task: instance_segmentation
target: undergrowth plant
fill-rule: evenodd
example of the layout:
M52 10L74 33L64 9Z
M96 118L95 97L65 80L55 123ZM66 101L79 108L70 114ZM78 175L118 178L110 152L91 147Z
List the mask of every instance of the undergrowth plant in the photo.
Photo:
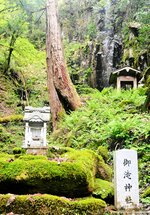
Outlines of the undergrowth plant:
M106 146L109 150L109 161L112 162L112 151L123 148L134 149L138 151L139 163L139 178L141 190L142 193L149 183L149 176L148 172L150 171L149 166L149 154L150 150L149 146L150 138L150 115L146 112L142 112L142 106L145 100L145 96L146 88L140 88L135 90L123 91L125 90L118 91L111 88L107 88L100 92L96 90L92 90L91 93L86 94L82 95L84 104L79 110L73 112L69 115L65 115L63 119L60 123L57 131L52 134L49 139L49 143L52 144L71 147L81 149L85 148L92 149L98 151L100 146Z
M129 148L133 146L139 146L144 143L148 143L150 136L150 116L146 113L141 112L141 107L145 99L145 90L141 88L137 90L123 91L118 92L110 88L108 89L104 89L101 93L95 90L92 94L84 95L85 105L77 111L73 112L69 115L65 115L63 119L59 124L59 128L56 132L51 135L50 139L50 143L59 144L75 148L84 148L97 149L101 145L106 145L110 150L119 149L124 147Z

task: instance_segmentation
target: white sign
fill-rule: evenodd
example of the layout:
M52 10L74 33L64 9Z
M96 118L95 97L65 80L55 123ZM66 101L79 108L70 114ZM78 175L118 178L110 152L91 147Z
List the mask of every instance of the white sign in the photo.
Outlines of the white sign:
M117 209L125 208L123 209L131 208L135 208L139 206L139 197L138 178L138 165L137 152L133 150L123 149L114 152L114 173L115 193L115 205Z

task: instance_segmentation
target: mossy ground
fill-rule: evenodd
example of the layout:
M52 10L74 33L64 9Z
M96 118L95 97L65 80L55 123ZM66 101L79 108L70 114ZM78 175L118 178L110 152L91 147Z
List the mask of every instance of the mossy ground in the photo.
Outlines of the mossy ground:
M80 200L71 199L67 199L63 197L60 197L48 195L42 195L39 194L35 195L20 196L8 195L0 195L0 213L8 213L12 212L16 214L22 214L29 215L33 214L42 215L40 214L49 215L47 214L54 215L81 215L102 214L104 213L104 209L106 206L105 202L101 200L92 198L87 198Z

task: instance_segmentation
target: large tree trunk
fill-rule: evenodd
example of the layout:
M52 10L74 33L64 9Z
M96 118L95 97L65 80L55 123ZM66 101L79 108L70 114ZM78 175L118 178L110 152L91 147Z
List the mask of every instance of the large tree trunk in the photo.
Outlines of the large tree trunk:
M47 33L46 40L47 62L48 84L49 97L52 116L53 129L56 129L56 122L58 121L59 117L59 116L64 109L67 111L70 110L74 110L80 106L81 104L80 99L72 83L66 68L63 52L61 40L60 27L58 23L57 10L57 8L55 0L47 0Z

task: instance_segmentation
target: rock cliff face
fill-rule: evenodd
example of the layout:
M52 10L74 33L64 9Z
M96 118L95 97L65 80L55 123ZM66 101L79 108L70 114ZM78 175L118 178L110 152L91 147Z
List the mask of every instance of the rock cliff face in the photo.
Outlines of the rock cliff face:
M94 58L95 62L93 78L94 82L93 83L93 87L95 87L101 90L105 87L109 87L109 80L111 72L115 70L121 62L122 52L122 40L120 36L115 32L115 26L114 12L112 8L114 4L111 0L107 0L105 6L104 10L100 11L99 18L98 26L97 39L96 37L97 44L95 48Z
M93 65L92 82L92 86L97 88L97 89L101 90L105 87L110 86L109 81L110 76L111 72L115 70L124 66L129 66L139 70L144 74L144 70L145 72L149 66L149 61L148 46L144 48L141 44L142 44L143 36L142 27L140 23L136 22L130 22L126 25L126 29L123 26L127 15L127 11L121 14L118 10L116 14L113 9L116 5L114 1L107 0L107 3L105 7L105 10L100 12L100 16L98 25L98 29L95 48L94 52ZM126 31L123 34L123 27Z
M71 77L72 77L74 84L89 84L93 87L101 90L105 87L110 86L109 81L111 72L124 66L130 66L141 71L145 71L148 66L148 37L147 39L148 26L146 21L142 21L142 18L139 19L139 13L143 13L146 18L147 10L145 9L141 0L138 3L138 8L132 0L129 2L115 0L97 1L92 0L90 1L86 1L87 5L82 8L78 9L78 14L73 13L72 15L74 22L83 24L73 28L70 23L70 33L74 32L74 35L69 43L77 44L77 46L81 45L78 50L72 50L74 54L71 54L67 60L69 63ZM67 35L66 32L65 24L62 20L64 35ZM90 8L90 13L88 12L87 8ZM140 11L140 7L142 8L142 12ZM90 66L90 73L88 69Z
M103 22L103 26L98 34L97 40L102 40L101 49L97 54L99 57L101 62L101 66L100 68L96 68L97 72L98 75L99 73L99 77L97 81L98 83L98 88L102 89L101 88L109 86L109 77L113 69L113 64L114 46L114 30L112 24L113 21L112 16L110 11L111 9L111 4L110 0L105 1L107 2L105 8L105 13L102 22ZM97 61L97 65L99 62L100 61Z

